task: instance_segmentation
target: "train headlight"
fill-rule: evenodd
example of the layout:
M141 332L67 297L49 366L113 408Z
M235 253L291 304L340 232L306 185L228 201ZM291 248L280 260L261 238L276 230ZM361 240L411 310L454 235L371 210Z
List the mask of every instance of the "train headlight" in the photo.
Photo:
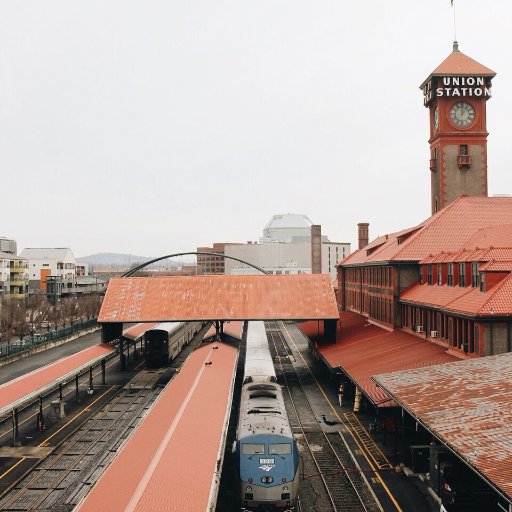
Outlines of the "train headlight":
M245 491L249 493L252 492L252 488L251 486L247 486Z
M249 477L248 480L249 483L252 483L253 482L253 478L251 477Z
M262 478L261 476L261 482L263 483L267 483L267 477L263 476Z
M289 491L288 490L288 486L283 486L283 489L282 487L283 492Z
M274 481L272 476L268 476L267 479L267 483L272 483Z
M286 483L286 478L284 477L281 478L281 483Z

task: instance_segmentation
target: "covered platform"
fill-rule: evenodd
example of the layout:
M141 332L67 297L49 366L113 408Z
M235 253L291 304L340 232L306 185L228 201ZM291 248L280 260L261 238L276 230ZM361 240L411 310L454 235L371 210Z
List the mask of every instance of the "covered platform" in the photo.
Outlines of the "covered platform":
M397 407L396 403L385 390L377 386L372 379L372 375L457 361L461 360L448 352L449 347L434 343L402 331L388 331L376 325L368 323L367 318L353 312L342 312L336 335L336 344L318 345L318 352L332 370L340 368L375 407ZM309 322L300 326L304 333L312 339L322 335L316 322Z
M92 378L92 368L101 364L103 373L103 382L105 378L105 359L110 356L115 349L111 346L106 344L99 344L69 356L0 385L0 417L9 414L13 414L13 423L15 444L19 443L17 432L17 418L18 410L40 399L40 412L42 416L42 396L60 387L62 396L62 385L76 379L78 391L78 376L90 369Z
M109 342L122 336L123 323L132 322L196 321L211 321L215 322L257 320L323 320L326 335L334 338L336 322L339 316L334 292L328 275L316 274L294 275L236 275L134 278L111 279L97 321L102 324L103 340Z
M240 321L235 321L233 322L227 322L223 324L223 333L227 335L232 338L240 340L242 339L244 324L244 322ZM203 338L205 340L212 339L217 335L216 328L213 324L205 334Z
M210 511L214 509L221 475L225 441L229 419L238 352L236 348L224 343L212 343L194 351L179 372L166 388L91 491L75 510L82 512L105 510L111 512L157 510L178 510L182 512Z
M486 357L375 376L374 380L405 410L487 482L504 499L500 510L512 510L512 352L499 355Z

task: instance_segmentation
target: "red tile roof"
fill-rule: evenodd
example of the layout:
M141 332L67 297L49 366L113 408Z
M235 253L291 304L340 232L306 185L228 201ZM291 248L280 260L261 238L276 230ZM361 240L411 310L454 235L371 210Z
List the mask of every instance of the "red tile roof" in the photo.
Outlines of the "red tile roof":
M195 351L161 395L86 498L76 509L82 512L105 510L112 512L146 512L152 510L171 510L177 512L193 512L209 510L214 505L222 467L217 467L217 461L222 459L237 359L237 350L228 345L220 343L207 345Z
M466 243L482 229L512 223L512 197L485 197L460 197L416 227L417 230L404 239L410 229L388 235L388 239L376 250L367 255L366 247L353 253L343 260L340 264L347 265L393 261L420 261L428 256L444 252L457 252L466 247Z
M340 366L377 407L396 406L388 394L371 380L371 376L376 374L455 361L456 357L447 353L447 348L427 341L418 337L402 331L389 332L377 326L368 323L366 318L351 312L342 312L340 316L340 326L337 333L337 341L335 345L320 346L319 351L332 368Z
M458 50L454 50L429 76L421 85L420 89L434 76L458 76L481 76L492 77L497 76L495 72L466 55Z
M512 271L512 260L500 261L496 261L494 260L480 265L479 270L484 271L501 272Z
M512 247L512 224L503 224L505 225L494 226L480 229L464 244L465 249L470 249L490 247Z
M101 309L98 321L102 323L111 322L145 322L211 320L264 320L269 319L294 320L317 319L338 319L338 310L333 289L328 275L314 275L303 274L286 276L266 275L243 275L137 278L116 278L110 280Z
M400 298L400 302L410 303L443 308L444 310L459 313L482 316L487 315L512 315L512 273L502 281L485 292L481 292L479 287L465 287L442 285L415 284L403 292Z
M112 346L105 344L101 344L88 348L24 375L0 385L0 410L2 413L6 410L13 408L16 404L32 397L36 397L46 389L56 386L61 379L68 378L80 369L85 368L108 355L115 350Z
M490 480L511 500L512 496L512 375L512 352L503 355L492 356L383 375L376 376L375 380L384 388L406 409L414 416L420 419L442 442L446 444L470 465Z

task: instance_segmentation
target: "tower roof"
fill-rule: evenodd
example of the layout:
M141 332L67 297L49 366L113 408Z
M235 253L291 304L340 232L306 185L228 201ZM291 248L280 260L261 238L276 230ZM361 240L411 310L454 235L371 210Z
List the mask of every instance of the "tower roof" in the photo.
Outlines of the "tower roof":
M458 46L457 42L454 42L453 51L427 78L421 85L420 88L423 88L426 83L434 76L445 76L447 75L472 76L476 75L481 76L495 77L496 73L458 50Z

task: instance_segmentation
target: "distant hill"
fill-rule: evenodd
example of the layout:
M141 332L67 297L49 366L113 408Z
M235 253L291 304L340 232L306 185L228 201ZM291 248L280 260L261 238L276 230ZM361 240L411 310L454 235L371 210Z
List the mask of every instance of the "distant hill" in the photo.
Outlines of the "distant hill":
M119 270L128 269L145 262L155 258L154 257L140 256L130 254L114 253L100 253L92 255L77 258L77 262L83 263L87 263L95 269L98 270L104 269L109 270ZM169 268L178 267L179 264L170 260L166 260L153 264L150 268Z

